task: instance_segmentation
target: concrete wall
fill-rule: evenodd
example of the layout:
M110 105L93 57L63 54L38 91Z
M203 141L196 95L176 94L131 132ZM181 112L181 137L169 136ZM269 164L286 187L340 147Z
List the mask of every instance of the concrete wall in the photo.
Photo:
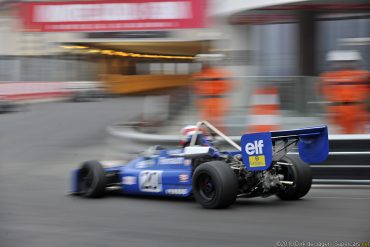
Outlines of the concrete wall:
M19 32L15 31L17 28L16 22L10 10L0 10L0 56L3 55L17 55L18 53L20 44L19 43Z

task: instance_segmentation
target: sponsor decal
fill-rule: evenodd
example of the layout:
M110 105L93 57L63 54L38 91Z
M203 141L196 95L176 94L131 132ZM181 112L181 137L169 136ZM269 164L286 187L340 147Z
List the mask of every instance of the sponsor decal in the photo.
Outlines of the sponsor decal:
M170 154L170 156L175 154L179 154L182 153L182 149L176 149L172 150L168 150L167 152L169 156Z
M257 156L250 156L249 159L250 167L262 167L266 166L265 156L264 155L261 155Z
M151 159L147 159L149 160L143 160L138 162L135 166L135 168L144 169L154 165L156 163Z
M120 166L125 163L125 162L121 160L122 161L114 160L110 160L106 161L100 161L100 162L104 168L111 168L115 167Z
M191 159L185 159L183 163L185 167L186 166L190 166L192 163Z
M123 176L122 179L122 184L125 185L135 185L137 182L137 180L135 176Z
M250 142L245 145L245 150L248 155L250 155L249 157L249 161L250 167L261 167L266 166L265 157L263 154L263 148L264 144L263 140L257 140L252 143Z
M184 195L188 194L188 189L166 189L165 192L166 194L171 195Z
M242 150L243 162L248 170L264 170L268 169L271 164L272 160L272 148L271 133L267 132L257 133L243 135L241 141Z
M162 190L162 171L156 170L145 170L139 173L139 187L140 191L145 192L161 192Z
M184 162L184 158L180 157L176 158L168 158L160 157L159 160L159 164L162 165L172 165L183 164Z
M187 174L180 174L179 176L179 180L180 182L184 182L184 183L189 181L189 175Z

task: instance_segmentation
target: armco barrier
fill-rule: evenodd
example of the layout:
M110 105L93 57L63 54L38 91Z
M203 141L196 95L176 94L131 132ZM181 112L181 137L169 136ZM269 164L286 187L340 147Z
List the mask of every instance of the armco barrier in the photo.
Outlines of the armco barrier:
M52 98L56 98L60 97L65 96L69 93L66 89L67 82L0 82L0 96L4 99L12 101L34 100Z
M319 184L341 184L370 185L370 133L363 135L329 135L330 150L328 159L324 163L320 164L311 165L313 171L314 183ZM179 142L180 135L171 135L149 134L137 131L134 127L137 123L127 123L125 124L115 124L107 128L108 133L115 139L114 146L122 152L134 154L142 151L146 148L152 145L177 146ZM240 138L239 136L232 136L231 139L238 143ZM291 155L297 155L294 149Z

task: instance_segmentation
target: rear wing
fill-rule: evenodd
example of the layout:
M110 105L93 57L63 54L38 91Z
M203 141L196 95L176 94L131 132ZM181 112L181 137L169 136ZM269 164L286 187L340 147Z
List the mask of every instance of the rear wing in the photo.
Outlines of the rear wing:
M241 137L241 147L243 162L249 170L264 170L268 169L273 161L278 161L288 153L291 149L297 145L300 158L305 162L310 163L319 163L325 161L329 153L328 134L327 126L322 126L318 127L312 127L300 129L287 130L256 133L246 134Z
M299 129L279 131L275 131L271 132L271 136L273 143L280 140L285 141L294 140L297 142L299 155L302 160L307 163L319 163L325 161L327 157L329 152L328 131L327 126L322 126L318 127L314 127Z
M278 161L286 155L291 149L297 145L300 158L307 163L319 163L325 161L329 153L328 134L327 126L311 127L299 129L265 132L245 134L241 137L240 146L207 121L199 121L196 125L196 130L191 139L190 146L194 146L201 126L206 126L211 131L219 136L232 146L242 153L243 162L248 170L265 170L269 168L273 161Z

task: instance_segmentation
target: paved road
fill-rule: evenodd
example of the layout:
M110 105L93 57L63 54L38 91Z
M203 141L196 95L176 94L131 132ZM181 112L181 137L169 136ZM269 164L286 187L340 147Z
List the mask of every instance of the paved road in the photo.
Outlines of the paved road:
M276 246L278 240L292 241L290 246L302 246L303 241L320 246L328 242L332 246L350 241L370 241L370 188L314 188L305 199L293 202L284 202L275 198L241 199L232 208L225 210L204 210L196 203L190 200L154 199L135 197L123 197L112 195L106 198L94 200L67 196L69 171L81 161L88 159L103 158L117 155L116 151L112 152L107 148L108 138L105 133L105 126L117 120L132 118L140 108L142 103L141 98L127 98L85 103L54 103L31 105L29 111L10 114L0 115L0 246L54 247L75 246L172 246ZM280 242L280 246L283 246L289 242Z

